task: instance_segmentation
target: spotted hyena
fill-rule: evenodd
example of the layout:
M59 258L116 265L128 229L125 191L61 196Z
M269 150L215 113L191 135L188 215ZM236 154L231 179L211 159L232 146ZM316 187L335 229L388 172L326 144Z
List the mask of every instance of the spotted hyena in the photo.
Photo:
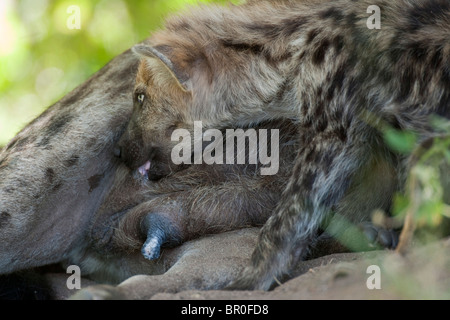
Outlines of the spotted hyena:
M168 20L165 29L153 34L146 45L138 45L134 49L142 58L136 79L133 116L120 143L122 159L132 168L137 168L151 179L158 179L174 170L170 161L171 143L170 134L175 128L192 128L194 121L201 120L206 128L223 128L248 125L275 119L295 119L299 133L299 148L292 174L276 210L263 228L250 265L231 288L268 289L281 277L287 274L295 263L306 256L320 229L329 226L334 230L339 230L343 220L360 221L368 219L371 211L378 208L389 210L394 192L403 188L408 157L396 153L386 146L383 136L384 128L414 131L419 143L436 134L429 121L432 116L450 119L450 2L446 0L366 0L356 1L340 0L327 2L307 1L252 2L246 5L225 7L209 6ZM367 27L373 6L380 9L380 29Z
M4 291L12 279L4 276L22 270L58 263L79 265L83 275L101 282L117 283L137 274L161 274L175 264L180 271L179 261L189 260L189 250L211 253L204 243L215 241L210 238L193 245L166 253L155 261L163 248L206 235L247 227L263 225L275 207L289 175L289 167L293 164L298 143L297 130L291 121L280 120L258 124L260 128L280 128L280 161L282 167L278 176L264 177L257 174L259 167L252 165L214 166L199 165L185 168L157 182L148 181L131 171L114 156L114 149L130 118L133 106L130 98L138 65L138 57L129 50L116 58L80 86L52 106L28 125L0 151L0 289L0 296L4 298ZM172 275L174 283L191 288L218 288L229 280L237 266L231 266L231 261L240 257L226 248L210 257L219 264L209 266L204 275L206 280L186 279L184 285L179 280L179 272ZM140 250L148 236L159 235L151 252L146 251L149 261L142 256ZM247 248L252 244L241 234L235 239L245 239ZM19 290L13 281L10 289L15 292ZM222 237L217 246L230 241ZM227 264L229 272L223 269Z

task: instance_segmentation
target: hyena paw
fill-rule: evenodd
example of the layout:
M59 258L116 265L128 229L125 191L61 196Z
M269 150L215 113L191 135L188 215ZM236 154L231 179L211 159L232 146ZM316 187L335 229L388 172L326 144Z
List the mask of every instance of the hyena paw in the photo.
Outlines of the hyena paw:
M142 232L146 235L146 240L141 250L142 255L149 260L154 260L159 258L161 249L164 246L169 247L178 245L182 242L180 233L172 221L168 218L160 214L150 213L143 218L141 225Z
M399 239L399 234L396 230L383 228L384 227L377 226L370 222L362 222L359 226L369 242L373 246L380 246L384 248L391 249L396 249Z

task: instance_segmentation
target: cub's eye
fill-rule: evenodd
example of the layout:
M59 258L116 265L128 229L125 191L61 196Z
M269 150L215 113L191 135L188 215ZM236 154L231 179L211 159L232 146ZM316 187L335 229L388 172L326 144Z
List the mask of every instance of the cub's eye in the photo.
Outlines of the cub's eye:
M139 94L138 93L137 98L138 103L142 105L145 99L145 95L143 94Z

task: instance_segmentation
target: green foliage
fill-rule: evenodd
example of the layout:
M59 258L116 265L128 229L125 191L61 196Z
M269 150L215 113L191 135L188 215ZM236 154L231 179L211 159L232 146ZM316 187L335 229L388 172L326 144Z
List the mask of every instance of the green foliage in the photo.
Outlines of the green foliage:
M406 154L410 153L413 149L416 143L417 139L416 135L412 132L406 131L402 131L391 128L384 130L384 136L385 140L390 147L395 151Z
M81 83L110 60L136 43L148 37L151 31L161 26L163 20L169 13L178 11L187 5L195 5L199 2L211 2L228 3L224 0L135 0L131 1L119 0L0 0L0 146L5 144L27 123L49 106ZM67 9L74 5L80 8L80 29L69 29L67 23L73 13Z
M398 194L394 200L394 206L393 211L396 216L403 219L408 212L412 213L416 224L419 229L425 231L421 233L428 239L442 236L442 233L447 233L446 229L450 216L450 208L449 204L450 192L449 188L450 184L450 132L449 122L444 119L434 119L433 123L438 130L442 131L442 135L433 139L433 143L428 149L420 148L414 150L413 158L418 159L411 169L408 178L407 186L404 194ZM404 136L397 139L401 140Z
M395 229L402 225L407 215L412 215L417 229L416 238L422 242L438 239L450 233L450 123L447 119L436 117L431 119L431 124L439 134L429 143L421 145L416 134L412 132L397 130L389 127L384 122L380 129L387 144L393 151L410 159L412 166L409 171L405 190L394 195L392 211L394 218L387 218L384 212L375 211L372 216L372 221L375 225L388 226ZM339 240L350 249L358 251L363 249L359 248L357 238L363 237L357 227L335 214L333 224L327 231L332 234L339 234Z

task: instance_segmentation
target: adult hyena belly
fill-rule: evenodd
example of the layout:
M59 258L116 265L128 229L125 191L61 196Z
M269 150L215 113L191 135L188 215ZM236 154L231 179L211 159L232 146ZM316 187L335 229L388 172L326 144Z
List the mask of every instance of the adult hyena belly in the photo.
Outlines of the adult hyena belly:
M138 63L132 53L126 52L106 66L89 80L52 106L20 132L0 153L0 255L0 274L61 261L71 249L80 243L111 182L116 165L113 155L113 146L128 120L132 107L127 93L132 89L134 73Z

